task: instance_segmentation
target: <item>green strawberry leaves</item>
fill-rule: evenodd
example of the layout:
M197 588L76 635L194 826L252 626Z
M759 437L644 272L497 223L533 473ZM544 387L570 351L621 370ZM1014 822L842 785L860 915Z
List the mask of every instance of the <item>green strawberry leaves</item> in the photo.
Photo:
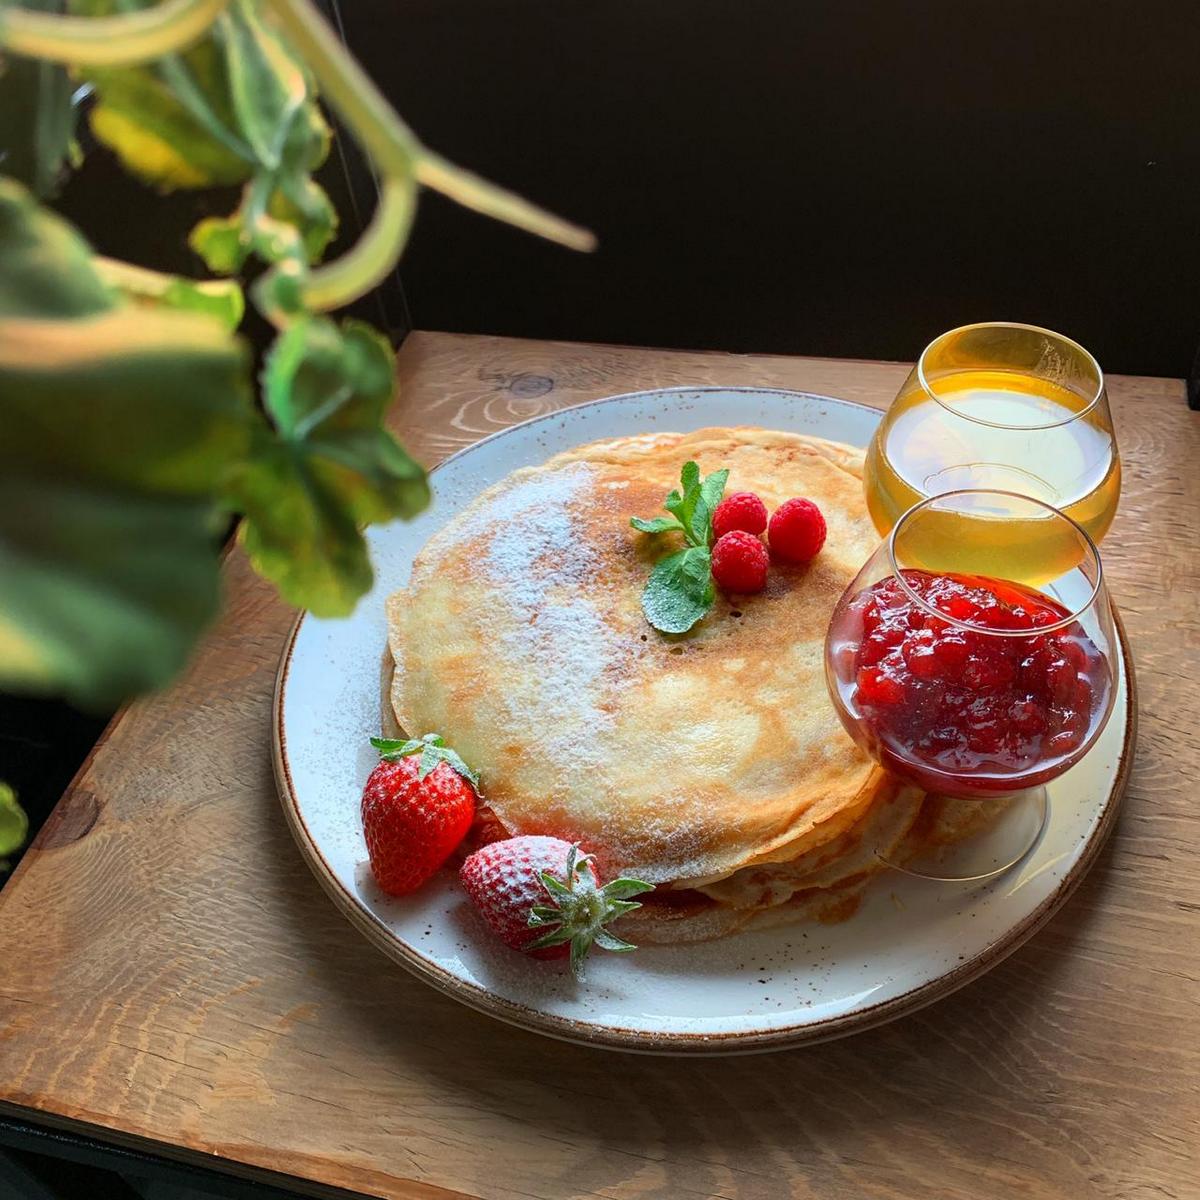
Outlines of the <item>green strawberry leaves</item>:
M670 492L663 504L671 517L631 518L630 525L641 532L652 534L678 531L683 533L687 545L656 564L643 592L642 607L648 622L661 633L685 634L709 612L715 599L715 587L711 571L712 515L722 498L729 474L728 469L721 469L702 479L697 462L689 461L681 469L681 488Z
M576 844L570 850L563 880L549 871L541 872L539 878L551 903L533 906L528 921L529 928L544 931L525 949L534 950L570 943L570 970L578 979L584 961L593 944L611 952L628 953L637 947L603 928L608 922L642 906L627 898L653 890L652 885L630 878L622 877L600 887L595 875L590 855L582 854Z
M445 762L456 772L471 783L474 788L479 789L479 777L455 751L445 746L443 737L430 733L419 739L400 740L371 737L370 743L379 753L382 760L389 761L420 754L418 765L418 779L423 780L441 763Z

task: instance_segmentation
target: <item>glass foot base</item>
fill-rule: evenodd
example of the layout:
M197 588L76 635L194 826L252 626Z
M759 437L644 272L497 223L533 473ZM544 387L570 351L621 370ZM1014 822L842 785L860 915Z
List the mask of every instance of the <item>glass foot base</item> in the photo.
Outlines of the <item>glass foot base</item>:
M1049 819L1049 800L1045 787L1037 787L994 801L943 799L947 826L980 824L980 831L952 844L938 847L903 861L897 861L877 852L878 859L892 869L911 876L942 882L979 883L1001 876L1023 862L1040 841Z

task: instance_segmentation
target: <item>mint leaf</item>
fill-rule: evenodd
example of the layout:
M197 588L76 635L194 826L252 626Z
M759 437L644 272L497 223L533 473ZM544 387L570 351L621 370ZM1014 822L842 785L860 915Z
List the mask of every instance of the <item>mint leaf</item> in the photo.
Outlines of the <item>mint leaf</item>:
M695 492L695 499L686 520L688 538L696 547L707 547L711 528L711 512L699 493L698 488Z
M701 497L710 515L714 513L722 498L729 474L729 469L721 469L706 477L701 486Z
M632 527L642 532L653 534L671 531L683 531L683 526L675 517L658 517L647 519L634 517L629 521Z
M663 506L678 519L689 542L694 546L707 546L711 514L702 497L699 467L694 461L688 461L681 470L682 492L673 489Z
M675 515L681 522L682 528L682 518L684 498L678 490L672 490L668 495L663 506L667 511Z
M642 610L651 626L665 633L685 633L708 613L715 599L715 588L711 573L711 556L707 546L691 546L660 561L653 570L642 594Z

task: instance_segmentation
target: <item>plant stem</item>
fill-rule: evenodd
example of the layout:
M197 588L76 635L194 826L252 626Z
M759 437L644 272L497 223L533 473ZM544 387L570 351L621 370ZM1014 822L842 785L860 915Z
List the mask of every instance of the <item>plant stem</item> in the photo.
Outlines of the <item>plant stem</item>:
M344 306L379 285L393 269L401 254L410 232L416 207L416 182L409 173L402 177L384 176L377 206L370 225L352 248L339 258L311 271L303 284L301 293L305 307L317 311L326 311Z
M0 7L0 45L13 53L79 67L106 67L135 65L186 49L201 38L230 0L166 0L161 6L103 17L81 17L29 11L10 6Z
M596 237L589 231L546 212L518 196L452 164L428 152L344 46L310 0L266 0L284 32L316 77L324 94L360 142L384 178L395 178L414 173L417 181L438 190L464 206L580 251L594 249Z

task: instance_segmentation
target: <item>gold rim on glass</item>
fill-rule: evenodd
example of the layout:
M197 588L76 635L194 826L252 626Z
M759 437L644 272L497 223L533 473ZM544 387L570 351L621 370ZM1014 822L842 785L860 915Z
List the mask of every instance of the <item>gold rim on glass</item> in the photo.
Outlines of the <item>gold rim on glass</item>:
M1105 392L1104 373L1094 355L1074 339L1043 327L1017 322L978 322L957 327L941 334L926 345L916 362L916 374L921 390L948 412L962 419L980 425L1009 430L1040 430L1061 427L1086 416L1096 408ZM926 360L928 355L947 340L975 330L984 329L1012 329L1040 335L1069 347L1080 354L1094 372L1096 381L1094 393L1084 408L1064 420L1032 425L1018 425L992 421L967 414L947 404L932 387L926 374Z
M932 495L912 506L901 516L887 536L886 543L889 564L895 577L908 598L924 611L961 630L997 637L1027 637L1058 631L1079 620L1086 611L1094 605L1102 590L1104 581L1103 563L1097 546L1084 528L1060 509L1048 503L1014 491L985 488L964 488ZM1059 518L1071 526L1080 537L1085 551L1095 564L1095 579L1089 596L1068 615L1054 623L1039 627L1034 631L1027 629L997 629L972 624L951 616L928 602L909 585L897 560L895 545L897 535L908 521L926 507L960 496L998 496L1018 500L1045 510L1048 514Z

